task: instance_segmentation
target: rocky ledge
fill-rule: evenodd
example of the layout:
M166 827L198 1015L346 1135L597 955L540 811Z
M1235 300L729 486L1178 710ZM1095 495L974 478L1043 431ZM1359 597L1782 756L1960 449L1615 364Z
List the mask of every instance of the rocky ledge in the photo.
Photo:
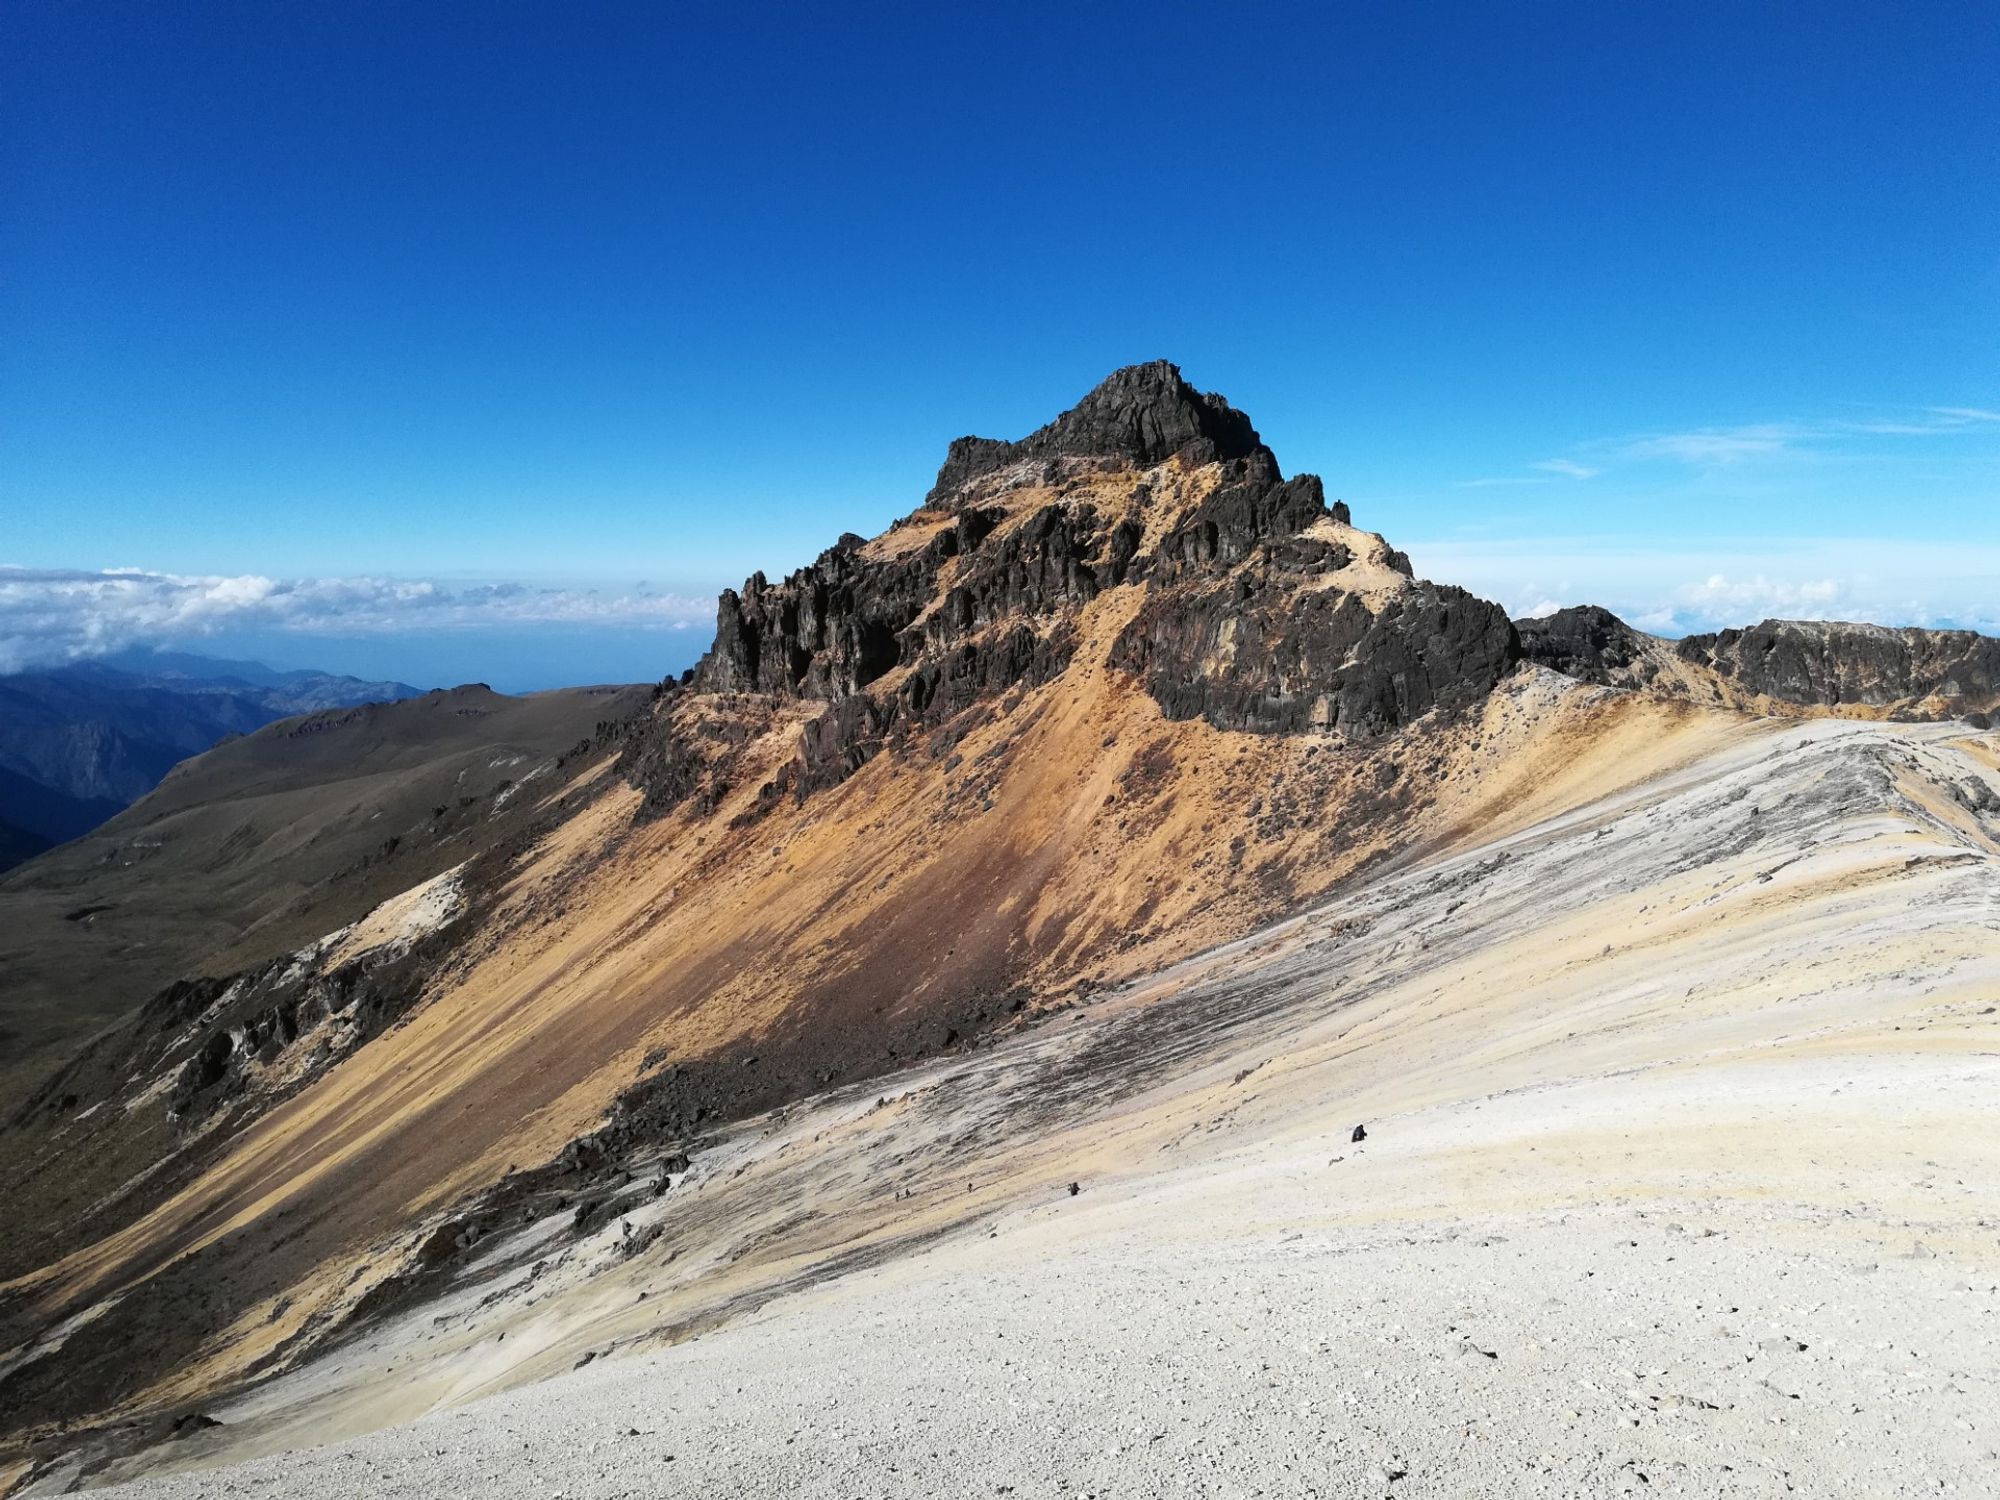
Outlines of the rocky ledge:
M1970 631L1899 628L1844 622L1767 620L1750 627L1687 637L1675 647L1681 659L1710 669L1756 692L1789 702L1821 706L1862 705L1877 707L1940 700L1935 711L1944 717L1965 709L1991 706L2000 695L2000 641Z
M1599 606L1580 606L1517 623L1526 659L1587 682L1753 706L1783 705L1804 709L1922 719L1965 717L1983 726L2000 702L2000 641L1971 631L1889 627L1845 622L1767 620L1751 627L1665 640L1638 630Z

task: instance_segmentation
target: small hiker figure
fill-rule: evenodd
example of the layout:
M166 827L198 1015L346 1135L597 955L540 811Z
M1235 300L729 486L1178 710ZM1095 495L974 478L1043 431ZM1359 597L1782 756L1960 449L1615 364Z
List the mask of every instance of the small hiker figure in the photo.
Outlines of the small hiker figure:
M1366 1140L1367 1134L1365 1125L1358 1124L1353 1128L1350 1138L1351 1143L1360 1143Z

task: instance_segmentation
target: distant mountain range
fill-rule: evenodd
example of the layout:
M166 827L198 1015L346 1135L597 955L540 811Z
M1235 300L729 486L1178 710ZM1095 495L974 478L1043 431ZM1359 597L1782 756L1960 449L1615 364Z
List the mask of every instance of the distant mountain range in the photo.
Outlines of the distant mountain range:
M52 846L80 837L153 789L174 765L228 738L301 713L418 696L421 690L397 681L372 682L315 671L278 671L257 663L172 652L134 651L42 671L0 677L0 869L10 868Z

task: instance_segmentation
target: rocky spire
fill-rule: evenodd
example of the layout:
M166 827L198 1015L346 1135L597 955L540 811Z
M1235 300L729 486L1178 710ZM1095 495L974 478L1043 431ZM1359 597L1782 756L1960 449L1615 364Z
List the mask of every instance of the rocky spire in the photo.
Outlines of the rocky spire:
M886 747L938 727L975 703L1063 677L1082 642L1082 614L1103 592L1136 584L1143 592L1102 660L1141 682L1171 720L1201 716L1218 728L1277 734L1319 731L1360 738L1391 731L1432 712L1473 706L1513 667L1521 648L1503 609L1458 590L1414 580L1408 560L1374 536L1353 531L1345 505L1327 502L1320 479L1305 473L1286 481L1246 415L1188 385L1170 362L1119 369L1069 411L1022 440L959 439L911 535L879 548L847 539L777 584L759 574L719 598L716 643L685 683L695 695L760 695L829 705L803 729L800 757L768 786L802 796L842 780ZM635 739L625 767L656 809L714 795L716 760L707 733ZM1191 470L1168 484L1147 472L1171 459ZM979 479L1018 464L1023 484L981 484Z
M1194 463L1255 458L1268 465L1274 482L1279 476L1275 460L1247 417L1218 394L1199 392L1184 380L1178 367L1164 359L1118 369L1063 415L1019 442L967 436L953 441L928 500L942 500L981 476L1025 458L1086 457L1124 460L1137 467L1149 467L1185 451Z

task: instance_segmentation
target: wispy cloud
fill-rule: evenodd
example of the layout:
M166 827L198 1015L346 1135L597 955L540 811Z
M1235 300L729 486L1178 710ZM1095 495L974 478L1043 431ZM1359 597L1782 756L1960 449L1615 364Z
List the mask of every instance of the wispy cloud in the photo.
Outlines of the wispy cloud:
M539 588L512 582L452 587L428 581L373 578L273 579L256 575L188 576L130 568L99 570L41 570L0 566L0 673L101 655L133 644L185 640L233 629L278 629L308 634L365 634L549 624L588 624L645 629L686 629L713 619L713 601L654 591L644 586L618 592Z
M1585 480L1595 477L1602 471L1598 468L1565 458L1554 458L1533 463L1533 468L1579 480Z
M1552 482L1543 475L1551 474L1578 480L1593 478L1600 472L1598 468L1565 458L1554 458L1533 463L1528 467L1539 472L1532 474L1488 477L1459 481L1455 487L1465 489L1543 485Z
M1756 423L1614 439L1584 445L1584 451L1603 455L1606 463L1666 460L1697 467L1716 467L1837 445L1844 440L1875 438L1938 438L2000 422L2000 413L1979 408L1940 406L1881 412L1870 416L1811 421Z
M1627 440L1612 451L1614 459L1642 461L1664 459L1696 466L1732 464L1742 460L1779 454L1804 434L1799 428L1769 424L1677 433Z
M1579 442L1569 454L1528 464L1534 471L1582 480L1646 465L1671 464L1704 471L1795 457L1873 438L1947 438L1955 434L1982 431L2000 423L2000 412L1978 407L1934 406L1918 408L1871 409L1870 415L1808 421L1759 422L1600 438ZM1542 483L1535 477L1515 476L1462 480L1460 489Z

